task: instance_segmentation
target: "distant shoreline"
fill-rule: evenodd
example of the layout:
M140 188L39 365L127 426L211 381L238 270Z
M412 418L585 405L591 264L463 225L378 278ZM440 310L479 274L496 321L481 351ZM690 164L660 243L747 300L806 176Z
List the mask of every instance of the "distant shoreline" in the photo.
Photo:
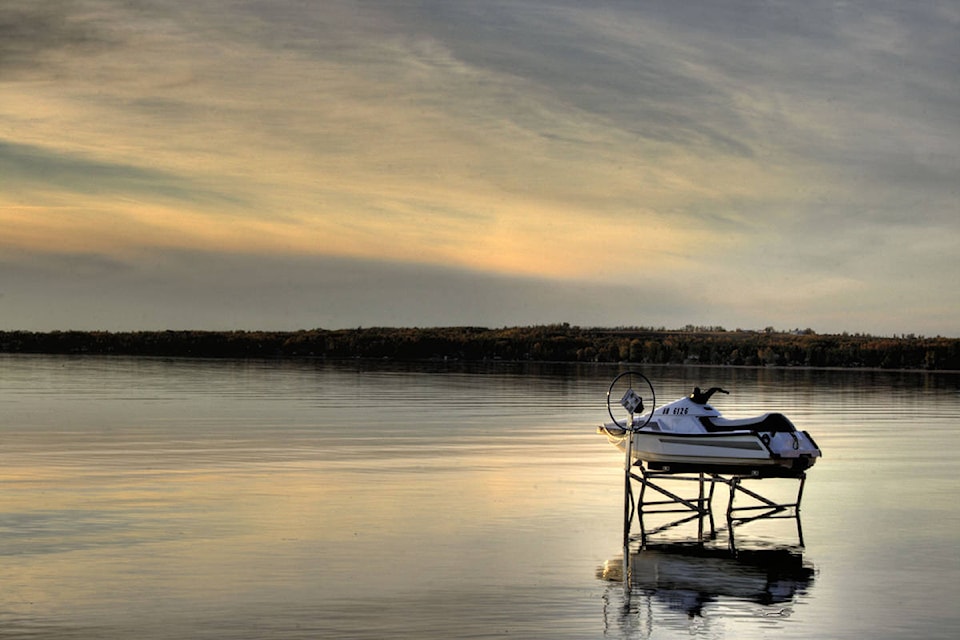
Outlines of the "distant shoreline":
M808 329L787 332L771 330L753 331L690 327L680 330L633 327L609 328L583 328L563 324L493 329L480 327L317 329L293 331L138 331L134 332L56 331L50 332L0 331L0 353L122 355L210 358L353 358L419 361L616 362L643 364L678 364L960 371L960 339L909 335L884 338L860 334L818 334Z

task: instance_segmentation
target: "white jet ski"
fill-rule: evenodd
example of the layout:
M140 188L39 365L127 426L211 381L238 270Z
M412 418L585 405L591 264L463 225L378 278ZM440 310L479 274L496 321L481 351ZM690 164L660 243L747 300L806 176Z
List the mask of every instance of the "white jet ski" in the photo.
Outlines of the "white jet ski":
M726 419L709 402L714 393L729 393L717 386L703 392L697 386L690 395L656 408L653 386L643 374L627 371L613 380L607 395L608 412L613 422L602 425L597 429L623 452L631 445L631 456L651 470L678 473L698 472L763 477L799 477L821 457L821 451L808 433L797 429L788 418L779 413L765 413L759 416L741 419ZM614 415L610 401L616 384L625 379L628 385L619 402L631 417L619 421ZM651 411L644 413L643 399L639 389L651 403ZM633 382L640 384L635 390Z

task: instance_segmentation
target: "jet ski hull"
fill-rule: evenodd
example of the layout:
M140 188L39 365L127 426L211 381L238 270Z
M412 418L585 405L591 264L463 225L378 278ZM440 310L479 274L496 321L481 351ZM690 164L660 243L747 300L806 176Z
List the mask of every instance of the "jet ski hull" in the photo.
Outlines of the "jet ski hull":
M742 475L756 477L798 477L815 464L820 452L810 436L805 431L783 432L732 431L713 433L677 433L658 430L656 423L652 423L653 429L649 427L633 431L632 457L652 470L679 473L697 472ZM599 428L622 452L627 444L627 431L614 425L605 425Z

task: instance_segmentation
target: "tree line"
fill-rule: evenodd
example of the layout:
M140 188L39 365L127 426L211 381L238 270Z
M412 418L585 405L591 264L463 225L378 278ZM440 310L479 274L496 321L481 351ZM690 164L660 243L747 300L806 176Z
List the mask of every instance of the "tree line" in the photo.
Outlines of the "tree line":
M817 334L811 330L777 331L769 327L763 331L725 330L719 327L691 327L675 330L642 327L588 328L560 324L492 329L480 327L315 329L294 331L139 331L135 332L57 331L48 332L0 331L0 352L13 353L126 355L215 358L368 358L406 360L525 361L569 362L622 362L656 364L701 364L710 365L840 367L901 369L960 370L960 339L909 335L881 337L859 334Z

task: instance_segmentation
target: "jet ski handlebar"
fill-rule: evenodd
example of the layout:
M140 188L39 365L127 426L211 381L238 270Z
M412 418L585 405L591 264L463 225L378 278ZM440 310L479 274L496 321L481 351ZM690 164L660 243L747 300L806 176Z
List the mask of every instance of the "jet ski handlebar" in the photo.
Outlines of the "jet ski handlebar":
M713 394L717 392L725 394L729 394L729 392L719 387L713 387L704 392L698 387L695 387L693 391L688 397L695 403L703 405L707 403Z

